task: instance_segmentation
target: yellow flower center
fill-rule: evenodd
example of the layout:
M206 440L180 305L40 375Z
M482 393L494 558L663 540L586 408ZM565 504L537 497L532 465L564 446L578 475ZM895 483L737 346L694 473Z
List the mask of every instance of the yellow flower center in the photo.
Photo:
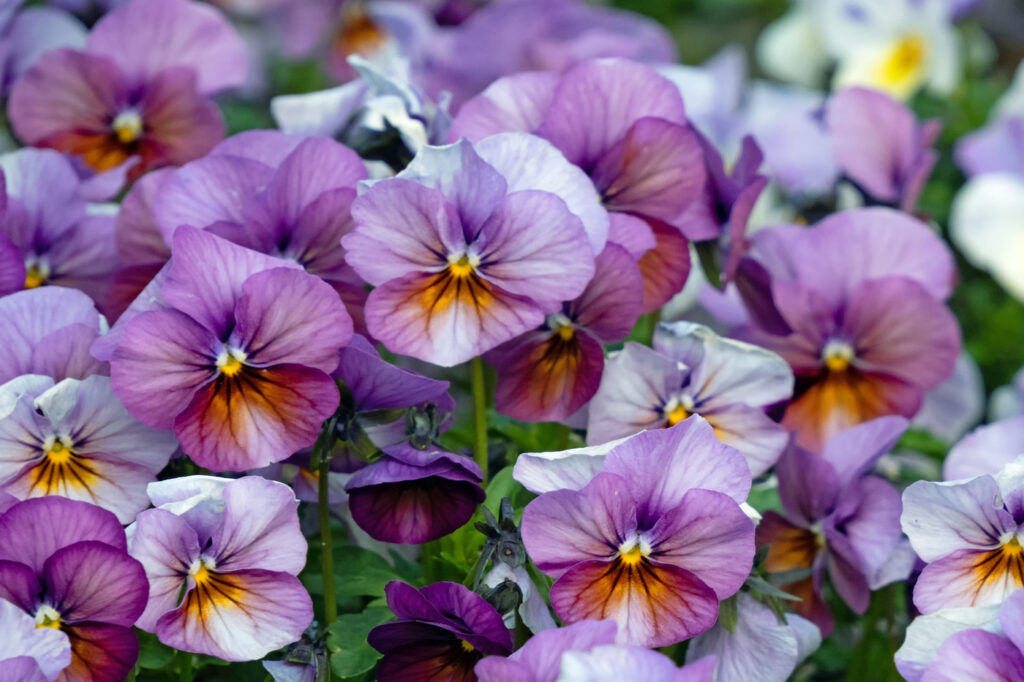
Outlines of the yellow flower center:
M822 352L822 360L830 372L841 372L846 370L850 365L855 356L853 348L847 343L839 341L830 341L826 345Z
M645 555L639 544L637 544L627 551L622 553L620 549L619 561L627 565L635 565L644 559Z
M461 647L464 652L469 653L475 651L475 647L472 644L465 640L460 640L461 644Z
M112 129L121 144L129 144L137 140L141 135L143 131L143 122L141 117L136 111L126 111L119 114L114 120L111 125Z
M900 84L909 79L915 79L923 68L927 52L927 44L921 36L915 35L907 35L897 42L884 62L882 73L883 80L886 84L895 85Z
M46 283L46 277L37 266L32 266L26 269L26 275L24 285L24 289L31 289L39 287Z
M452 275L459 278L469 277L474 271L474 267L467 255L462 255L459 259L449 264L449 270Z
M213 580L213 563L208 559L199 559L190 567L189 574L195 581L197 586L201 586Z
M67 464L71 459L74 453L70 445L66 445L59 440L55 440L54 442L46 452L46 456L53 464L58 465Z
M681 404L678 404L670 410L666 410L665 417L669 426L673 426L683 421L689 417L691 413Z
M43 605L37 612L35 618L37 629L44 628L60 629L61 623L60 613L52 607L48 605Z
M232 377L240 373L245 366L246 354L238 350L233 350L226 347L217 360L216 365L220 373L228 377Z

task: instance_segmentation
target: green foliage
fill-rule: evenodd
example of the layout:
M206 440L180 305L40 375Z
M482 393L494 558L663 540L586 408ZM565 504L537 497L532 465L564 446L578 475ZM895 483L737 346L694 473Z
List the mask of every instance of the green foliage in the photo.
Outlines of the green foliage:
M373 669L381 655L367 643L368 633L376 626L394 619L393 614L385 607L371 607L360 613L343 614L328 628L326 644L330 657L330 665L333 673L344 679L360 678Z

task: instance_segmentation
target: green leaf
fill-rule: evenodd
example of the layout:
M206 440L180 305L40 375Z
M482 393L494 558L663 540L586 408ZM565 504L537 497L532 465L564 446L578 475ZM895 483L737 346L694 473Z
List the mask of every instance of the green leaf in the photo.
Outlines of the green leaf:
M330 655L330 665L333 672L340 677L346 678L365 674L375 666L381 655L367 643L368 633L376 626L394 619L390 609L372 606L361 613L341 615L328 629L326 645Z
M731 633L735 633L738 620L738 599L736 595L720 602L719 609L718 624Z
M140 651L137 666L144 669L157 670L167 667L174 660L175 650L161 643L155 634L150 633L136 629L140 644Z
M381 556L369 550L353 546L342 546L335 553L336 592L341 596L364 596L379 597L384 596L384 587L390 581L402 578L395 569Z

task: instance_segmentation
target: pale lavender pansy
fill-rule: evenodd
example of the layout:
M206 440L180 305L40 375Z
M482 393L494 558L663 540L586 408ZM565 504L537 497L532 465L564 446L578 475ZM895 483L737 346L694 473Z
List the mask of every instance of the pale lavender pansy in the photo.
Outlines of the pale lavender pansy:
M35 618L11 602L0 598L0 679L4 682L48 682L55 679L71 662L70 642L67 635L58 629L37 627Z
M150 429L132 418L114 394L108 377L95 375L80 380L71 378L56 382L52 378L39 375L24 375L0 386L0 489L20 499L56 495L89 502L112 512L125 524L132 522L137 513L149 505L146 487L166 465L179 445L170 432Z
M693 414L699 414L710 423L719 439L740 451L746 458L753 475L764 473L774 464L789 440L786 430L766 415L765 408L786 400L792 394L793 376L788 364L776 354L752 345L720 337L704 325L686 322L660 324L655 333L653 350L635 343L627 343L623 350L609 358L598 390L589 406L587 442L593 444L627 436L642 430L673 426Z
M944 641L936 653L934 661L924 670L920 678L921 682L958 682L963 679L981 682L1015 681L1024 680L1024 592L1017 592L1006 600L999 610L998 623L1003 633L997 634L981 629L968 629L957 632Z
M141 513L130 530L129 553L142 563L150 584L149 600L137 626L158 636L162 642L176 649L215 656L230 661L257 660L274 650L298 640L313 618L312 601L296 576L305 564L307 544L300 530L295 496L286 485L252 476L234 480L212 481L207 477L184 477L151 484L149 494L157 508Z
M1018 457L995 475L985 474L964 480L945 482L917 481L903 492L902 526L916 553L926 564L914 588L914 603L921 613L930 614L945 608L998 605L1024 585L1024 554L1021 525L1024 521L1024 457Z
M965 436L951 448L943 463L943 478L949 482L984 475L995 475L1019 456L1024 454L1024 416L1015 416L977 427Z
M720 624L693 639L688 645L686 658L689 663L712 655L716 661L714 680L718 682L786 682L798 665L820 646L822 639L820 631L814 624L795 614L786 614L782 622L772 610L745 592L737 594L737 609L736 624L731 631Z

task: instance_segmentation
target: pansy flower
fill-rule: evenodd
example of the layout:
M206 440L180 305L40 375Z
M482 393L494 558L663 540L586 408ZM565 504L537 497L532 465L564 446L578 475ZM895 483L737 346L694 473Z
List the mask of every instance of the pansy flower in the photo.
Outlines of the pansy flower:
M127 524L150 503L144 489L165 466L179 445L170 432L150 429L132 418L114 394L108 377L95 375L82 379L65 379L59 382L41 375L25 375L0 386L0 489L21 499L50 495L58 495L93 503L116 514L120 522Z
M464 362L540 324L564 302L580 295L595 270L591 235L603 247L604 235L587 233L585 223L562 196L578 197L581 205L586 199L586 177L575 176L564 158L556 168L567 185L557 194L516 182L525 170L520 162L518 174L506 179L500 169L529 158L521 153L539 144L514 137L502 140L487 160L465 140L446 147L425 147L402 175L375 183L352 204L355 229L342 239L348 264L375 288L367 299L366 322L369 333L393 351L447 367ZM550 149L552 162L557 164L558 154Z
M339 349L351 339L351 321L336 293L326 283L302 271L297 264L259 254L192 227L180 227L175 233L171 260L106 336L97 339L92 353L111 360L111 384L131 414L152 429L173 429L185 452L198 464L217 471L251 469L284 459L299 449L313 444L322 421L334 412L339 400L337 387L328 373L336 369Z
M786 430L767 416L765 408L789 398L792 391L792 373L785 361L774 353L752 345L720 337L703 325L684 322L659 325L654 336L654 349L630 342L619 352L610 357L599 388L589 406L587 440L592 445L627 436L645 429L670 427L697 413L709 422L723 442L736 448L745 456L754 476L764 473L778 458L789 439Z
M810 229L789 225L760 231L754 237L750 257L741 264L737 282L753 324L737 334L775 352L788 361L796 377L794 396L783 417L783 425L797 432L799 445L817 451L829 437L855 424L892 413L912 417L920 407L924 392L937 386L951 374L960 350L960 331L955 319L942 302L951 290L955 273L950 250L932 230L912 217L883 207L844 211L826 218Z
M104 324L92 301L80 291L59 287L44 287L22 291L0 298L0 385L23 374L36 374L50 376L56 381L66 378L82 379L93 374L109 374L109 368L106 362L95 359L89 353L89 348L102 331Z
M440 582L418 589L399 581L391 581L385 588L388 606L399 620L375 627L368 635L368 643L384 655L377 667L377 679L381 682L394 682L411 679L470 680L476 679L472 669L486 655L508 655L513 649L512 637L499 613L481 597L460 584L449 582Z
M705 180L703 153L697 137L687 124L682 99L676 86L647 66L619 59L582 62L561 76L533 71L499 79L478 96L466 103L453 121L450 137L464 136L474 141L502 131L529 131L550 141L571 161L586 172L610 215L610 240L623 246L638 258L645 284L642 312L650 312L666 302L685 285L689 269L688 238L706 238L706 234L686 234L685 212L701 195Z
M92 29L83 50L61 48L47 53L13 85L8 114L17 136L28 145L53 148L72 155L95 172L108 171L135 157L137 161L128 174L134 180L150 169L166 165L178 165L206 154L223 135L223 123L219 110L208 95L243 82L247 71L246 47L223 16L213 8L184 0L133 0L104 16Z
M930 614L944 608L997 605L1024 586L1024 533L1021 526L1024 521L1024 459L1017 458L994 476L986 474L964 480L947 482L918 481L904 490L901 522L914 550L926 564L914 588L914 603L921 613Z
M138 656L139 643L131 628L145 608L149 587L143 567L127 554L125 532L113 514L88 503L53 496L19 502L0 516L0 600L9 601L34 618L36 627L57 629L64 633L71 642L71 661L58 678L64 682L120 682L130 673Z
M754 525L739 506L750 488L750 473L742 455L717 440L707 422L696 416L670 429L644 432L614 445L603 460L601 470L579 489L566 488L544 493L525 508L521 531L526 549L537 567L555 579L550 595L555 614L568 623L589 619L614 619L619 625L616 642L654 647L671 645L709 629L718 617L718 602L736 592L749 574L754 550ZM559 453L551 454L552 461L557 462Z
M796 575L796 581L785 583L782 588L802 599L793 606L798 614L816 624L826 636L831 631L834 619L822 595L826 573L839 595L852 610L861 614L867 609L871 590L891 580L881 572L898 545L901 537L897 523L901 509L899 493L883 478L863 475L900 439L907 421L899 417L884 417L844 431L829 440L820 455L793 445L781 457L776 468L782 512L767 511L757 528L757 545L769 547L764 567L768 572Z
M620 245L609 243L595 261L595 275L579 297L562 305L561 311L548 315L543 326L520 336L489 352L484 358L498 370L498 381L495 391L495 410L514 418L529 421L556 421L568 418L581 408L598 389L604 366L604 344L621 342L630 332L637 319L643 292L642 277L634 259Z
M909 108L881 92L858 87L844 89L832 95L827 103L825 115L837 161L843 174L874 201L912 212L916 209L918 198L938 158L938 153L932 147L942 127L938 119L920 123Z
M7 682L48 682L55 679L71 662L70 642L66 634L55 628L38 628L33 617L11 602L0 598L0 680Z
M156 634L162 642L176 649L215 656L230 661L258 660L272 651L299 639L313 618L312 601L296 576L305 563L307 545L299 527L296 498L286 485L252 476L231 480L193 475L152 484L148 491L156 508L141 513L130 528L130 554L142 563L150 584L150 596L137 627Z
M0 207L0 295L50 284L81 289L101 305L105 300L107 286L116 265L113 214L105 207L90 207L85 198L83 185L70 162L56 151L26 148L0 156L0 167L4 180L0 185L0 192L5 194ZM8 251L12 260L8 266L3 265Z

